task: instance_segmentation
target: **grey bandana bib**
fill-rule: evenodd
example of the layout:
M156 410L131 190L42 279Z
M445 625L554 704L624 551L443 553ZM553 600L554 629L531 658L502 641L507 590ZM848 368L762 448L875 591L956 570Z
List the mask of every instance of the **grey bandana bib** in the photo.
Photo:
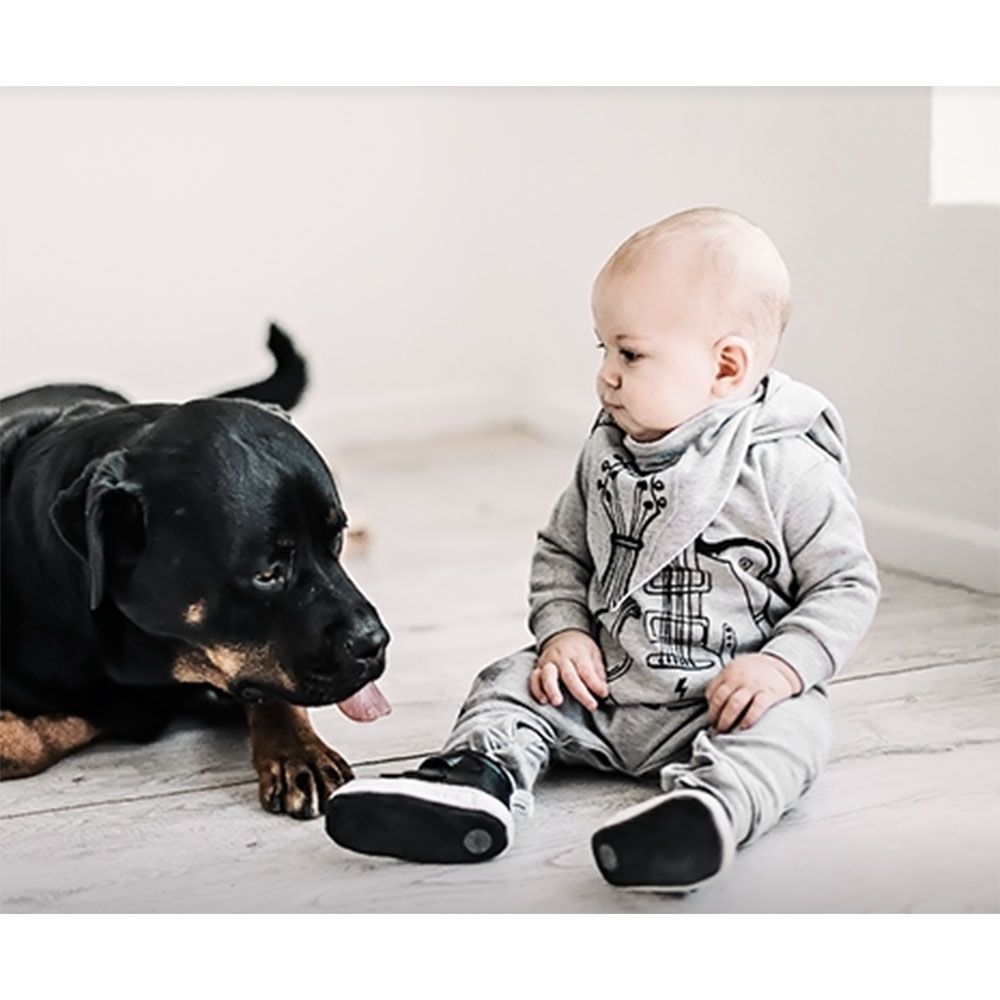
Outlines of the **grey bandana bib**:
M839 417L824 395L771 370L750 397L710 408L654 442L639 442L623 434L607 414L601 413L589 443L597 460L590 465L587 505L587 540L598 573L598 582L609 609L615 610L622 601L685 550L721 510L732 491L752 443L795 432L817 434L827 438L827 450L840 454L843 435ZM797 419L787 419L791 411Z

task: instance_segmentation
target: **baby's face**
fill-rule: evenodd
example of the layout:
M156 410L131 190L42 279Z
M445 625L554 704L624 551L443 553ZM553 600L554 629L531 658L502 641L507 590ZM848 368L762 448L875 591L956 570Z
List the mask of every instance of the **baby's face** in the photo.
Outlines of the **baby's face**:
M716 386L717 361L713 347L726 333L718 294L695 261L665 260L656 255L627 273L601 273L595 282L592 300L595 329L604 357L597 376L597 392L602 405L622 430L640 442L656 439L718 401Z

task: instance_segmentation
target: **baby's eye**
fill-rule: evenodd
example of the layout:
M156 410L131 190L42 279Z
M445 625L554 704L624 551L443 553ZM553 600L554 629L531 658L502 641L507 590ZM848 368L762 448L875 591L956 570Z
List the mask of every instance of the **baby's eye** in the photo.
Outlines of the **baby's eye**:
M606 346L602 342L598 341L595 345L596 349L600 351L606 351Z
M632 363L640 358L640 355L635 352L621 347L620 352L621 356L625 361L627 363Z

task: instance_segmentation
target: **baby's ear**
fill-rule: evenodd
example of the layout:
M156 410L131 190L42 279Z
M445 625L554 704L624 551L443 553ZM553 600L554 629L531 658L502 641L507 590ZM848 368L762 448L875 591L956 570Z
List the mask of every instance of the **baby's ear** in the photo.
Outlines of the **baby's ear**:
M715 348L716 371L712 389L713 394L721 398L731 394L744 386L751 370L754 358L753 346L748 339L738 334L730 334L716 343Z

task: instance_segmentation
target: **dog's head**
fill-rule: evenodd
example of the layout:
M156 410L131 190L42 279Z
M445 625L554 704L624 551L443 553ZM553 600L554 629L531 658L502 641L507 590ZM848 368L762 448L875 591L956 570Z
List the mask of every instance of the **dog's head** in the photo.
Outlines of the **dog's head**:
M86 564L90 606L95 612L109 602L143 633L174 642L179 651L172 671L176 680L210 683L250 702L274 696L303 705L339 703L355 718L379 713L380 697L369 684L383 673L388 634L375 611L339 564L346 518L329 469L313 447L282 413L247 401L198 400L167 410L125 448L96 460L56 499L51 516L60 534Z

